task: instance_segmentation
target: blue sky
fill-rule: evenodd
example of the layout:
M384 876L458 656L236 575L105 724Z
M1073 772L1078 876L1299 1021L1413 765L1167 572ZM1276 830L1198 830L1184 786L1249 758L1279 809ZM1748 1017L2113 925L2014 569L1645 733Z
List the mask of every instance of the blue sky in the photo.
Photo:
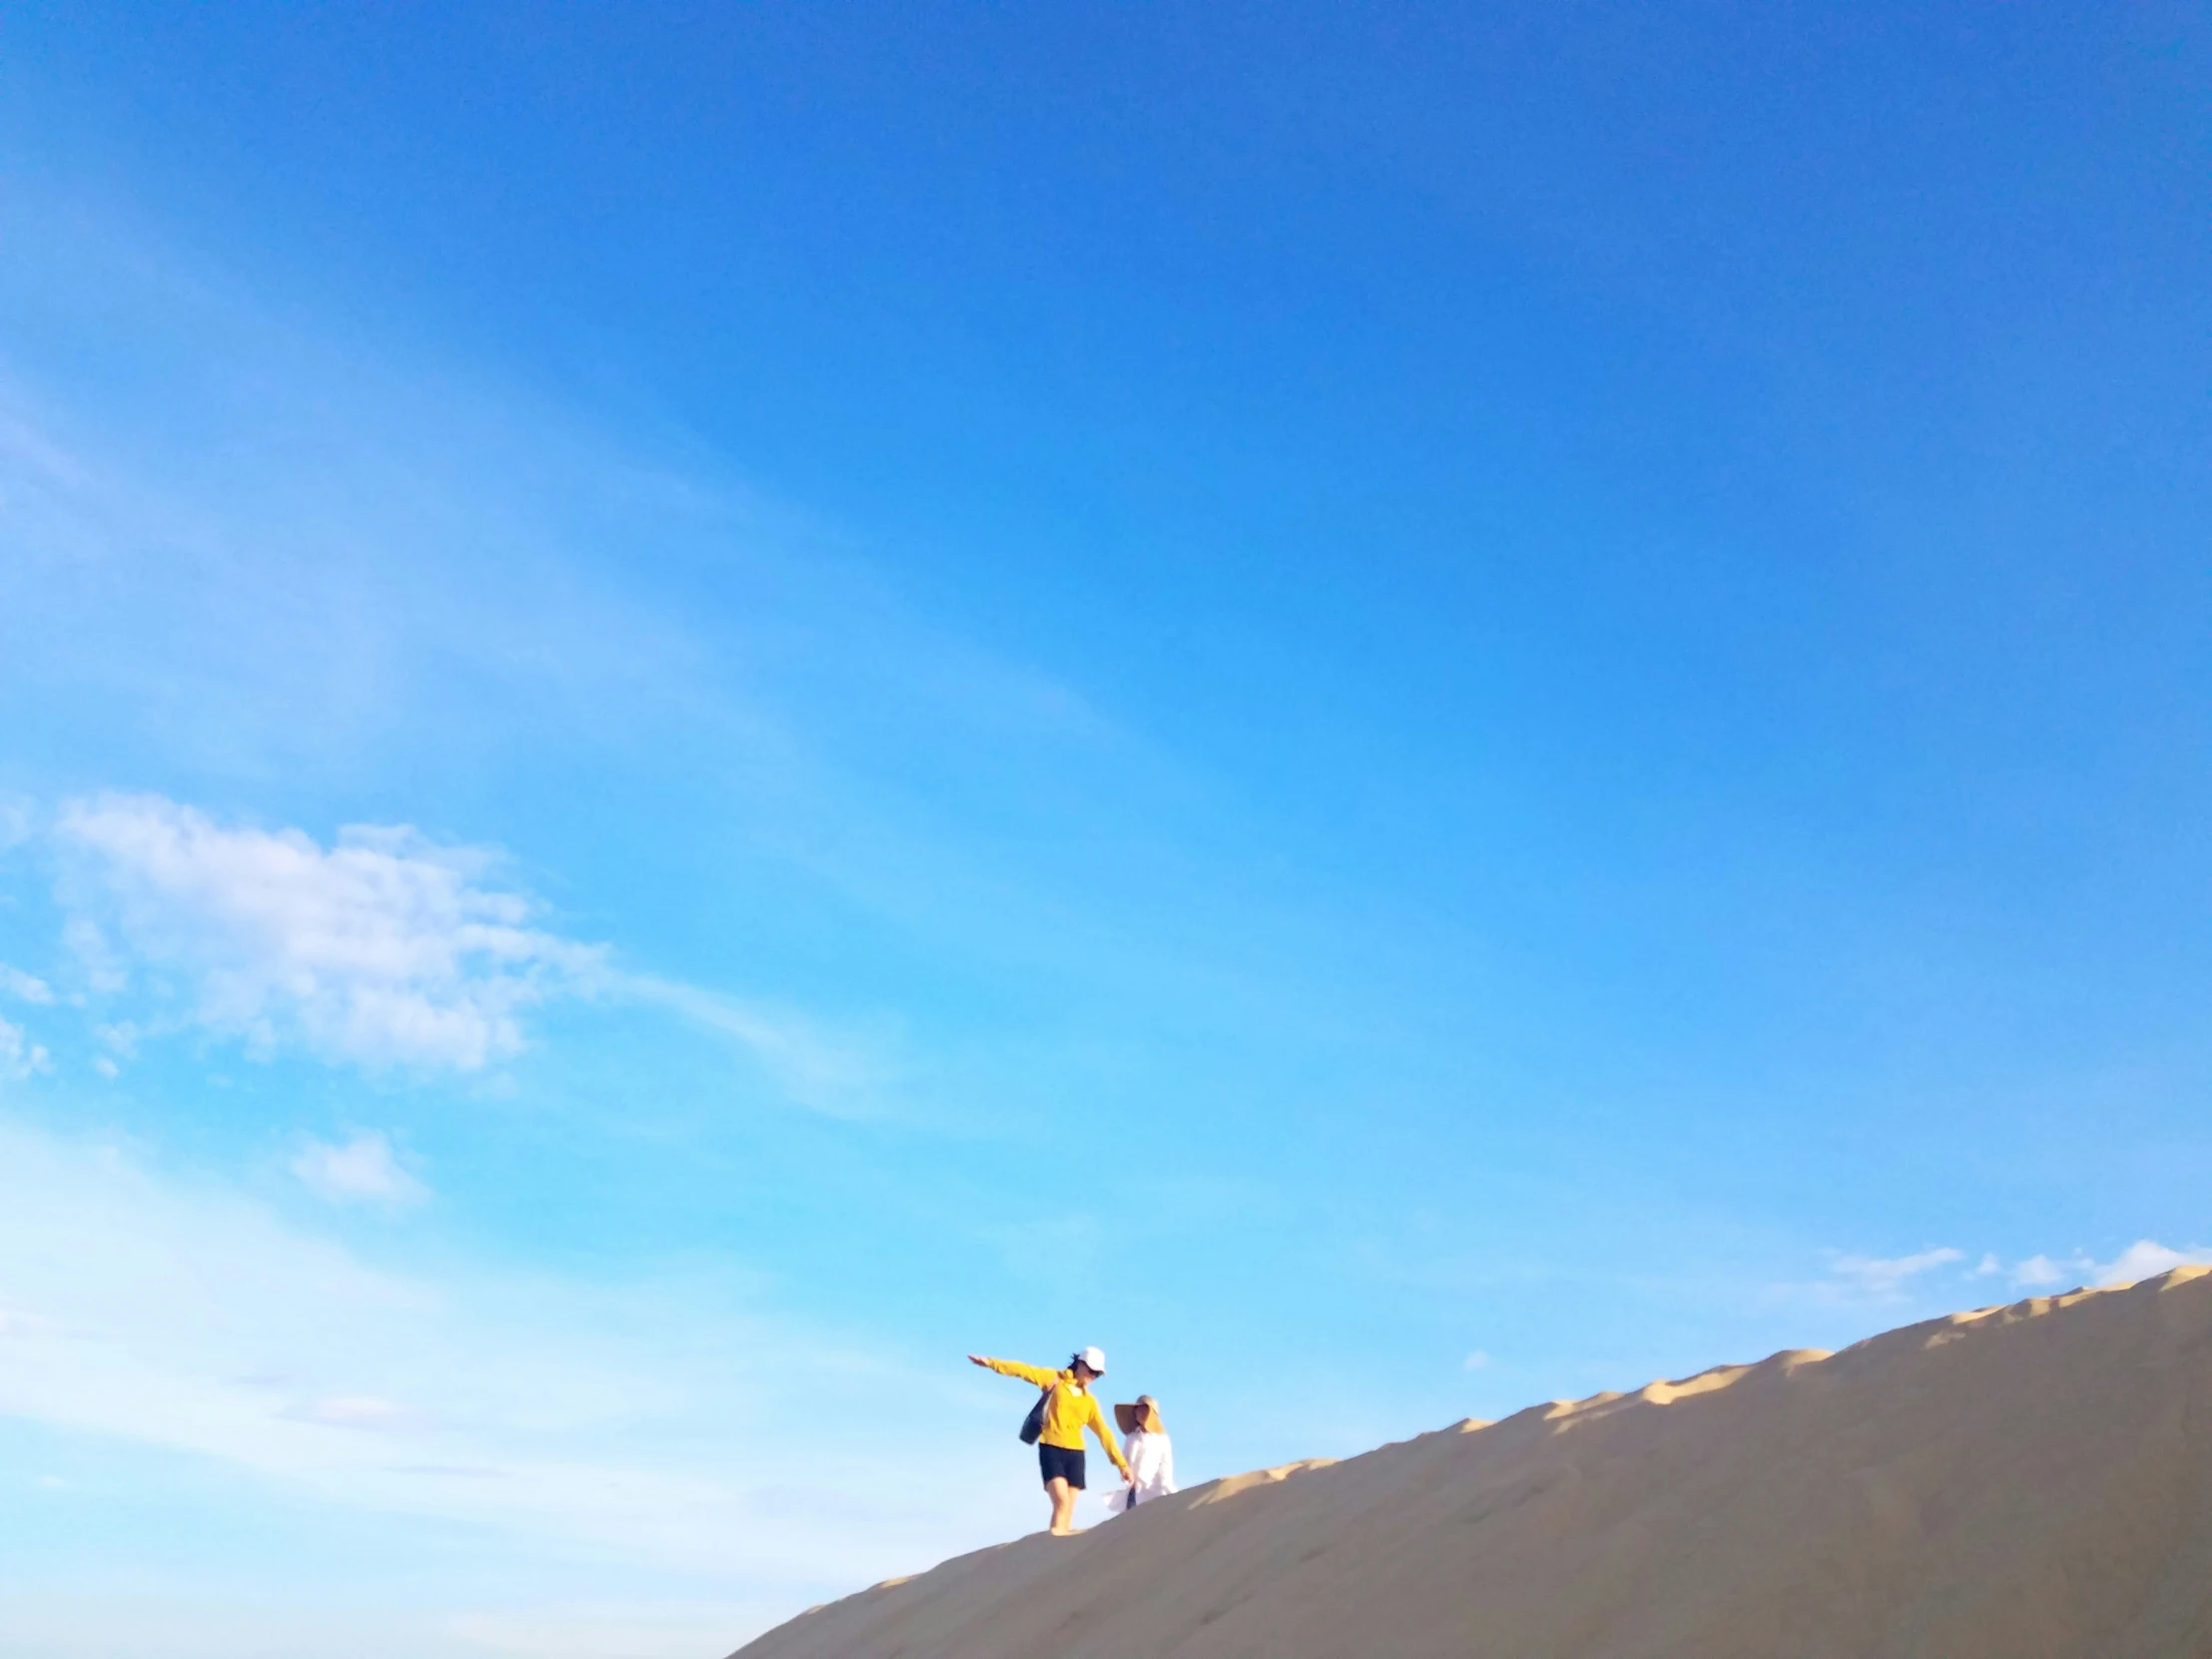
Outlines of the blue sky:
M1114 1389L1157 1393L1192 1477L1314 1454L2204 1255L2212 620L2206 24L2184 6L1166 7L84 8L27 4L0 20L0 1644L21 1655L711 1655L806 1604L1039 1524L1016 1392L959 1358L1108 1349Z

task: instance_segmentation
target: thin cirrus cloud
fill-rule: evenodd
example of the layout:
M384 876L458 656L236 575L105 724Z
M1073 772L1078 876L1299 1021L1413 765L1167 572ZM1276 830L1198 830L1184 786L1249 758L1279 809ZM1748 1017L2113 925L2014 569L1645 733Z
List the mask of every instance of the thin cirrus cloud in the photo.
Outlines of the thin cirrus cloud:
M156 795L111 795L66 803L51 831L67 870L58 893L69 916L64 935L85 983L102 999L124 994L137 970L178 988L175 1003L149 1016L239 1039L261 1058L293 1046L333 1063L476 1073L527 1046L526 1014L556 998L612 998L664 1008L733 1042L798 1102L826 1111L857 1112L891 1075L867 1043L798 1014L616 966L608 946L568 939L540 925L537 901L496 879L500 858L488 848L436 844L408 826L346 827L328 846L299 830L224 826L198 809ZM362 1190L377 1179L371 1153L356 1148L310 1157L301 1178L327 1195ZM139 1031L127 1021L102 1025L103 1033Z
M937 1520L876 1489L863 1457L835 1451L835 1425L881 1394L893 1362L746 1310L733 1286L690 1280L603 1285L472 1271L406 1277L375 1267L228 1186L163 1172L129 1149L0 1119L0 1415L191 1454L352 1507L435 1516L521 1537L593 1544L625 1560L691 1571L743 1560L769 1584L825 1586L913 1557ZM774 1510L774 1493L807 1488L820 1498L804 1522ZM996 1520L980 1497L960 1529L980 1541Z
M429 1189L399 1164L386 1137L379 1133L363 1132L338 1145L310 1138L290 1162L290 1170L314 1195L334 1204L365 1204L394 1209L410 1207L426 1201Z
M1884 1258L1847 1254L1836 1257L1831 1264L1831 1274L1839 1281L1861 1295L1878 1300L1891 1300L1901 1297L1910 1282L1929 1272L1963 1260L1963 1253L1955 1248L1942 1247L1894 1258Z
M405 1423L410 1415L406 1408L390 1400L374 1395L338 1395L315 1400L300 1413L309 1420L328 1424L377 1429L392 1428Z

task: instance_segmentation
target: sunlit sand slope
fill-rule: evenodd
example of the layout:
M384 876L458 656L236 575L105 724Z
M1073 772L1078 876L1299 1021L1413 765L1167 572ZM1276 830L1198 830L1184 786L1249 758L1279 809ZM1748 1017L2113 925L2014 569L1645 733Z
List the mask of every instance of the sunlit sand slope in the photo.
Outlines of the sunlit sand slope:
M1159 1502L1068 1541L1033 1535L810 1612L743 1648L744 1659L2189 1659L2212 1655L2212 1275L2187 1268L2129 1289L2038 1299L1898 1330L1832 1356L1802 1351L1624 1394L1535 1407L1488 1426L1470 1422L1353 1458L1245 1474Z

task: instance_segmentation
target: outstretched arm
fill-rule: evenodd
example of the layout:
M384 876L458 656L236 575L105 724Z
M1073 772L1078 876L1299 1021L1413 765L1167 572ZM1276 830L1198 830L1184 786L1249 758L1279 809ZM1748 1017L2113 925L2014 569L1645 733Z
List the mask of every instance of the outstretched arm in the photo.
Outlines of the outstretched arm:
M1021 1380L1041 1388L1048 1388L1058 1382L1059 1374L1053 1371L1014 1362L973 1355L968 1355L970 1363L1003 1375Z

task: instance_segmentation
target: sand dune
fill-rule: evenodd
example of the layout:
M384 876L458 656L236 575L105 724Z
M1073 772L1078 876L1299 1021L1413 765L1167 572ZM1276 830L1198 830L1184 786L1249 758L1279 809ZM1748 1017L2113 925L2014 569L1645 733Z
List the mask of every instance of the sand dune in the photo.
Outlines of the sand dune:
M741 1649L744 1659L2176 1659L2212 1655L2212 1272L2186 1268L2128 1289L2031 1300L1890 1332L1833 1356L1802 1351L1624 1394L1535 1407L1489 1426L1468 1422L1340 1462L1292 1464L1194 1489L1065 1541L1032 1535L811 1611Z

